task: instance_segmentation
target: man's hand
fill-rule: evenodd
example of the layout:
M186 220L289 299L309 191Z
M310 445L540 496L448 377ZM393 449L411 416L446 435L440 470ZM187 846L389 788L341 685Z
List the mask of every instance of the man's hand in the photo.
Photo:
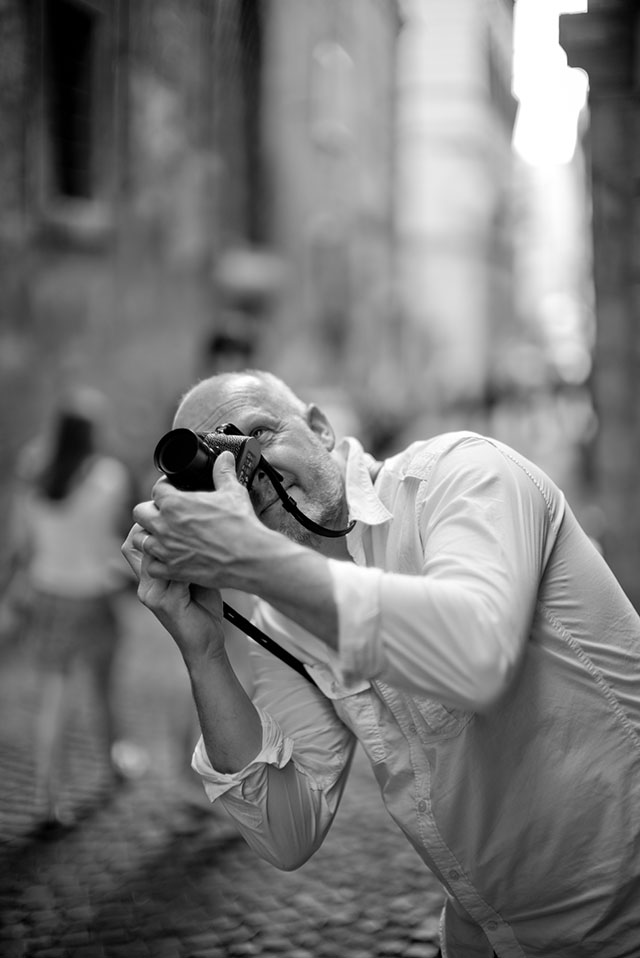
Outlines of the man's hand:
M139 524L135 523L122 547L122 552L139 580L138 595L142 603L151 610L170 633L181 651L189 674L206 752L213 767L222 772L236 772L245 767L259 753L262 743L262 726L260 717L232 668L225 650L222 622L222 600L217 590L154 577L149 574L150 557L138 546L147 534Z
M172 636L186 661L197 659L204 655L218 655L224 650L224 637L222 619L222 600L218 591L182 582L154 578L149 573L150 558L135 543L146 534L139 525L135 523L122 547L123 554L138 579L138 598L151 611Z
M215 490L211 492L184 492L175 488L165 479L160 479L153 488L153 501L137 505L133 512L137 525L131 533L132 547L145 556L144 567L147 576L161 584L195 583L206 588L239 590L264 599L331 647L336 649L338 625L336 604L327 560L316 552L263 525L256 516L247 489L236 479L234 455L225 451L215 461L213 471ZM156 604L155 594L147 582L150 596Z
M178 582L196 583L206 587L247 589L247 582L243 574L259 552L266 531L256 517L246 488L237 480L233 455L225 451L216 459L213 469L215 492L184 492L175 488L164 478L158 480L153 489L153 501L142 503L135 507L133 514L139 527L133 538L133 545L148 558L147 571L152 578Z

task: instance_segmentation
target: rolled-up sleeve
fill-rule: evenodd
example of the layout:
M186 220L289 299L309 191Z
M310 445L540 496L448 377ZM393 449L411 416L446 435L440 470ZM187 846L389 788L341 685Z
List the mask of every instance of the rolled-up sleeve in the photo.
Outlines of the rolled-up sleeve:
M262 747L257 756L241 770L234 773L222 773L215 770L209 761L202 737L198 741L193 756L192 767L202 778L205 791L210 801L214 801L230 789L240 785L261 766L267 764L281 769L290 760L294 744L292 739L285 737L280 728L271 716L262 709L258 709L262 725Z
M254 702L261 718L263 734L261 750L256 757L241 770L231 774L220 773L211 766L201 739L197 744L192 765L202 778L205 790L211 801L219 799L250 846L263 858L279 868L289 870L299 867L320 847L335 815L345 786L355 746L355 738L338 717L330 701L311 683L272 655L252 643L251 659L255 677Z

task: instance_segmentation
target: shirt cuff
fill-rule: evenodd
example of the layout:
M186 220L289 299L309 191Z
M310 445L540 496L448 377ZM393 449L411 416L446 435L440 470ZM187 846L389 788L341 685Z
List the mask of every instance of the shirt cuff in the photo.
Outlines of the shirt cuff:
M212 802L230 790L239 786L262 766L268 764L280 768L284 767L291 758L294 745L293 740L285 736L280 727L270 715L257 707L262 725L262 746L259 754L242 769L233 773L222 773L215 770L209 760L202 737L201 736L195 748L192 760L192 768L201 776L207 797Z
M371 568L361 568L345 562L333 559L328 562L333 585L333 593L338 612L339 625L338 644L338 665L345 681L373 678L383 670L385 663L384 651L380 636L380 599L382 570Z

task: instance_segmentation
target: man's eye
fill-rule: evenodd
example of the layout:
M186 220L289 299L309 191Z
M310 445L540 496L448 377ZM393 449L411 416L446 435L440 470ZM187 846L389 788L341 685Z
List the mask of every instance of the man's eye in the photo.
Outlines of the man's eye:
M251 436L259 440L263 439L266 435L268 430L264 427L259 427L251 431Z

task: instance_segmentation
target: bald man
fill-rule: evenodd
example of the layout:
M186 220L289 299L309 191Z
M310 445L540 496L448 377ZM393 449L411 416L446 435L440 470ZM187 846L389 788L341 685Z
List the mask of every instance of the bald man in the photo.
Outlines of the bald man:
M388 811L443 886L442 954L451 958L543 956L621 958L639 954L640 914L640 619L550 478L508 446L471 432L453 433L418 442L385 463L375 462L353 438L336 445L330 422L316 405L303 403L282 381L261 370L213 377L196 385L181 402L174 424L205 433L228 421L259 442L264 459L277 470L312 531L279 498L264 467L259 468L248 491L237 479L232 453L218 455L213 467L214 492L182 492L162 478L154 487L152 501L139 504L123 551L139 579L139 598L168 629L184 657L203 731L192 761L210 799L221 801L250 845L277 868L297 868L318 849L335 815L357 741L369 757ZM220 591L229 587L255 598L255 623L305 664L306 678L257 645L251 649L256 692L250 697L234 673L224 646Z

